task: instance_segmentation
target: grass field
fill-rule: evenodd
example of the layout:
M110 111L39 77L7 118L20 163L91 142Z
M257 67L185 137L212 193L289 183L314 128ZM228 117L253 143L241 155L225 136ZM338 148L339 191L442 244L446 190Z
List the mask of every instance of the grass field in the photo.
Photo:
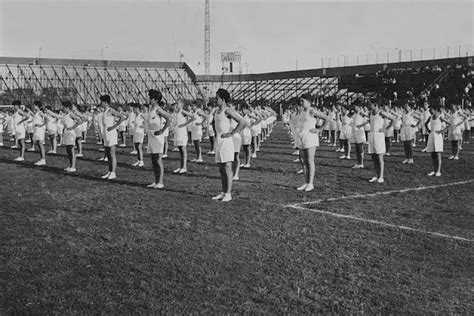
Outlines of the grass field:
M415 165L402 165L402 146L395 145L391 156L386 158L386 184L370 184L366 181L372 176L372 164L367 158L365 170L350 169L354 161L340 161L334 148L324 144L317 150L315 191L306 193L297 192L294 188L304 182L302 175L295 174L300 165L294 163L287 133L279 123L250 169L241 171L240 180L234 184L233 202L213 202L210 197L221 191L218 171L212 157L205 157L205 164L189 163L187 175L172 175L170 171L178 167L178 154L173 151L165 162L165 190L154 190L144 187L153 181L150 160L142 170L129 166L136 158L129 155L130 148L119 149L118 180L106 181L98 177L107 171L106 163L96 161L102 155L91 138L84 148L84 159L78 159L77 174L67 174L61 170L68 165L64 148L55 157L48 156L48 167L35 167L39 153L27 153L25 163L13 162L18 153L12 149L0 148L0 252L1 314L24 314L235 313L357 313L474 314L474 144L465 145L459 161L449 161L444 154L442 178L426 177L431 168L430 155L421 153L422 143L415 150ZM193 149L189 147L190 159L194 158Z

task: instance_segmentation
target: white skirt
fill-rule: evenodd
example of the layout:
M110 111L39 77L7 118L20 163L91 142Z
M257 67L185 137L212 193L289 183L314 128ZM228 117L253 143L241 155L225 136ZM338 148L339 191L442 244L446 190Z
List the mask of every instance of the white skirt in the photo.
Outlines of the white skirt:
M360 129L356 129L354 132L351 128L351 133L350 142L353 143L359 144L361 143L365 143L366 141L365 131L361 128Z
M65 129L64 131L63 140L64 145L75 145L76 138L76 134L75 134L74 130L69 130Z
M45 139L45 128L44 126L42 127L35 127L33 135L33 141L44 141Z
M369 145L368 146L368 150L369 154L385 154L386 152L385 139L385 134L382 132L370 132L368 135L368 141Z
M117 130L115 129L111 131L106 131L105 129L105 135L103 135L104 141L104 145L105 147L109 147L117 145L118 141L117 140Z
M153 135L153 132L149 133L148 134L148 145L147 152L151 154L162 154L164 149L164 138L163 134L157 136Z
M215 162L218 163L233 162L234 160L234 146L233 137L223 138L221 138L221 135L217 135L216 139Z
M410 141L415 139L415 130L413 127L407 126L409 127L402 127L400 131L400 137L401 141Z
M141 131L135 130L133 134L133 143L143 143L144 139L144 131Z
M233 138L234 148L234 153L239 153L241 149L242 141L241 135L239 134L235 134L231 137Z
M426 152L443 152L443 145L444 147L443 140L443 135L432 131L429 135L428 137L427 148Z
M310 132L311 131L303 131L298 134L299 140L302 149L306 149L319 146L319 138L318 134Z

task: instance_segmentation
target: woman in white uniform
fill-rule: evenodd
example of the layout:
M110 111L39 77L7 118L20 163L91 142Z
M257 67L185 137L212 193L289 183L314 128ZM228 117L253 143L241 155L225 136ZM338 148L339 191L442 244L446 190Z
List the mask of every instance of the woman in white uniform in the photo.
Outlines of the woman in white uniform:
M133 136L134 152L137 156L137 161L131 165L133 166L144 167L143 156L143 149L142 145L144 140L145 126L145 118L142 112L142 105L137 103L133 103L129 105L133 108L132 109L134 121L130 131Z
M443 118L440 109L440 105L430 107L431 116L428 119L425 124L425 128L429 133L427 142L426 151L427 152L431 153L432 162L433 166L433 171L426 175L431 176L441 177L441 160L443 149L443 132L449 128L449 122ZM448 125L443 129L443 122Z
M33 119L33 126L34 130L33 135L33 142L37 145L40 152L40 160L35 163L35 165L40 166L46 165L46 157L45 153L44 144L46 129L46 118L44 114L41 110L42 105L41 101L34 101L33 110L34 114Z
M464 123L465 118L459 109L458 106L453 104L451 107L452 113L448 119L450 125L448 131L448 139L451 143L451 147L452 155L447 159L454 160L459 160L460 146L461 141L462 143L462 131L461 127Z
M175 106L175 111L174 116L176 125L174 129L174 145L178 148L180 155L180 167L174 170L173 173L178 173L183 174L187 172L187 148L186 148L188 140L187 126L194 120L191 113L183 110L184 104L184 100L178 100Z
M328 118L325 114L311 107L310 94L304 94L300 99L303 109L298 119L296 130L297 134L297 138L299 138L299 143L300 157L302 157L305 180L305 184L297 188L298 191L311 191L314 189L315 161L314 162L316 149L319 145L319 130L316 126L317 118L322 119L323 120L322 125L324 126Z
M345 108L341 108L340 131L339 138L342 143L342 145L343 149L339 151L344 153L343 155L338 158L342 159L350 159L351 143L350 141L352 128L351 129L351 124L352 120L349 116L349 111Z
M51 145L51 150L46 153L51 154L56 154L57 152L57 129L58 131L57 124L58 116L54 113L52 112L50 108L46 107L46 132L50 141Z
M378 183L384 183L384 155L386 152L385 136L384 129L385 119L392 120L393 118L386 112L381 111L378 103L372 102L370 106L371 110L369 121L363 125L370 124L370 131L368 135L368 151L372 158L376 175L368 181L371 183L377 182Z
M218 200L225 202L232 200L231 192L233 179L232 164L234 160L234 150L233 135L240 132L246 125L245 120L234 110L229 107L230 95L228 91L224 89L219 89L216 93L216 97L218 109L215 113L214 117L216 132L216 149L215 160L218 164L221 178L222 188L222 192L211 199ZM231 122L233 118L238 124L233 130L231 127Z
M12 117L13 122L12 123L14 128L15 134L15 140L17 141L20 148L20 156L14 160L16 161L24 161L24 157L26 148L25 141L25 133L26 135L25 123L30 117L24 110L24 108L19 100L16 100L12 102L15 111Z
M363 126L366 121L363 115L362 110L361 104L357 102L353 103L354 108L348 113L351 119L351 130L350 143L355 145L356 157L357 163L351 168L355 169L359 169L364 168L364 145L366 142L366 137L365 132Z
M164 170L162 159L162 157L164 150L164 131L168 128L171 121L171 116L158 105L162 98L162 93L154 89L149 91L150 104L151 108L148 114L147 119L148 151L151 155L151 159L155 178L155 182L147 186L148 188L162 189L164 186L163 182Z
M196 159L190 160L193 162L202 163L203 161L202 156L202 152L200 144L202 140L203 134L203 125L207 124L206 119L206 115L202 111L198 105L193 105L192 110L193 121L190 125L191 137L195 150L196 155Z
M126 120L126 116L124 116L120 113L110 107L111 99L109 95L102 95L100 98L100 104L104 111L102 116L103 134L105 153L107 158L108 166L108 172L100 178L104 179L116 179L116 169L117 165L116 152L116 147L118 139L117 134L117 129L124 120Z
M400 138L403 143L405 156L406 159L401 162L405 164L407 163L410 164L414 164L413 153L413 143L416 136L415 131L416 123L415 118L421 120L421 116L420 116L413 111L411 105L407 103L404 108L404 112L402 113L401 118L402 126L400 132Z
M76 129L82 122L81 118L73 113L76 111L75 106L69 101L64 101L62 104L65 114L62 119L62 124L64 128L63 142L66 147L66 150L69 162L69 167L63 169L67 172L76 172L76 157L74 147L76 143Z

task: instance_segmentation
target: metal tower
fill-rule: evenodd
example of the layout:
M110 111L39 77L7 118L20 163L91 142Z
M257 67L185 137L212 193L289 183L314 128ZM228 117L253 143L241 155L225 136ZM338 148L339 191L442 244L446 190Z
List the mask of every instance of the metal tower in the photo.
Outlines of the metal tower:
M210 17L209 0L206 0L205 5L205 24L204 31L205 51L205 75L208 76L210 75Z

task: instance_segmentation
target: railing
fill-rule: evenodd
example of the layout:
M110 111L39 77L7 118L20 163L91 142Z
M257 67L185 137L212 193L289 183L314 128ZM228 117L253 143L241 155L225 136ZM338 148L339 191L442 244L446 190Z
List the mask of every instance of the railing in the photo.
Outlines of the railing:
M353 66L375 64L381 64L401 62L407 62L429 60L448 58L474 56L474 45L470 44L464 44L462 45L448 45L444 47L411 49L399 49L397 48L388 50L379 48L379 49L371 48L373 49L365 54L353 55L348 55L342 54L338 56L326 57L320 57L320 64L321 68L327 68Z

